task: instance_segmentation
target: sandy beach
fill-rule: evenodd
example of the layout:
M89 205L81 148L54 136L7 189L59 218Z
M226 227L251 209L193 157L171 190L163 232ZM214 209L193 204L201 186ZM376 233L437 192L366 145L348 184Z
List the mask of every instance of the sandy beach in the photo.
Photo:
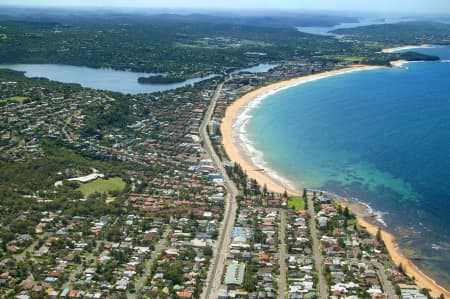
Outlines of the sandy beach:
M358 223L362 226L366 228L369 233L375 236L379 228L381 229L381 232L382 238L387 248L392 259L396 265L402 264L406 272L410 277L414 276L417 284L420 288L427 288L431 290L431 295L437 298L440 294L444 294L448 298L450 294L447 290L440 286L432 279L424 273L410 260L403 255L395 241L395 237L390 233L382 229L377 225L372 223L371 219L373 219L364 206L356 202L349 202L341 200L336 200L337 203L344 207L347 206L357 217Z
M281 193L286 190L289 194L298 194L299 190L294 189L280 181L270 176L263 170L253 163L251 159L242 155L243 150L239 144L234 140L232 127L235 120L243 107L256 98L277 90L288 87L297 85L306 82L339 74L355 71L382 68L378 66L373 66L357 65L351 67L300 77L268 85L252 91L246 94L231 104L227 109L221 124L222 142L230 161L239 163L247 172L248 176L258 181L261 186L266 185L272 191Z
M406 50L416 48L428 48L433 47L432 45L424 44L422 45L408 45L397 47L383 49L381 52L384 53L391 53L402 50Z
M226 152L231 162L236 162L242 166L247 172L248 176L258 181L261 186L266 185L269 190L281 193L285 191L292 195L298 195L302 191L291 188L279 180L269 175L266 171L262 170L252 162L251 157L245 156L241 146L233 139L233 124L239 114L245 106L253 100L274 91L306 82L348 72L380 68L377 66L370 66L358 65L352 67L310 75L296 78L271 84L252 91L246 94L237 100L227 108L226 112L221 124L222 142ZM388 232L382 231L382 236L392 258L397 265L401 263L405 268L408 275L415 277L418 286L422 288L427 288L431 290L431 294L436 297L442 293L449 298L450 292L436 284L433 280L418 269L410 260L403 256L395 242L394 236ZM339 201L340 204L345 204L357 215L359 223L366 228L371 234L375 235L379 227L368 222L368 214L362 206L356 203L355 204ZM400 48L384 49L394 51L400 49ZM401 49L412 47L416 48L417 46L406 46Z
M404 64L408 63L408 61L406 60L398 60L394 61L391 61L390 63L392 67L398 68L402 68Z

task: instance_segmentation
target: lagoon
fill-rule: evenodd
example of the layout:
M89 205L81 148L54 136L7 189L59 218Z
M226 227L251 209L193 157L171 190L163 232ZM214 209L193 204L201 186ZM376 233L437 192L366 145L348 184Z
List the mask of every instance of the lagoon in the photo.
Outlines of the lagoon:
M4 68L24 72L26 77L43 77L52 80L64 83L76 83L88 88L112 91L128 94L148 93L161 92L171 90L190 85L209 79L216 77L221 75L213 74L203 77L192 78L182 82L167 84L142 84L138 82L138 77L146 77L154 75L165 75L157 73L146 73L126 71L122 71L110 69L97 69L93 68L67 65L47 64L2 64L0 68ZM254 66L237 70L232 74L244 73L242 72L257 73L266 72L278 66L274 64L259 64Z
M5 68L25 72L25 77L43 77L52 80L65 83L77 83L85 87L89 88L119 92L127 94L150 93L170 90L193 84L216 76L218 75L211 75L204 77L200 77L189 79L183 82L170 84L142 84L138 83L138 77L146 77L158 74L123 71L108 69L99 69L67 65L43 64L10 64L8 65L0 65L0 68Z

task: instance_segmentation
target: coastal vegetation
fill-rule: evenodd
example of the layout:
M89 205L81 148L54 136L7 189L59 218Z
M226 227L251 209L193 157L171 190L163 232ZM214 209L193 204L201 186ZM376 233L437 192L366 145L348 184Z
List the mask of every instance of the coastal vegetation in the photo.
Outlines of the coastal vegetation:
M352 62L385 65L393 55L378 53L379 48L390 45L428 43L440 44L449 42L449 25L437 23L407 23L361 27L336 31L336 33L346 35L343 39L358 40L364 43L343 42L333 37L312 35L300 32L289 22L279 22L273 19L260 19L257 24L247 21L236 22L227 19L229 23L216 21L211 18L191 17L171 17L164 19L156 15L143 18L125 18L123 23L105 17L99 21L97 17L87 15L82 21L66 16L51 22L42 20L32 22L20 19L13 21L0 19L2 30L9 38L0 40L0 63L50 63L159 73L166 72L172 74L165 78L158 76L139 79L143 83L173 83L198 73L208 74L224 72L245 66L284 60L309 59L327 62ZM379 34L390 33L382 38Z
M139 77L139 82L144 84L148 83L165 84L181 82L185 78L199 74L223 73L238 68L256 64L304 59L336 63L359 63L375 65L388 65L390 60L396 60L397 54L378 53L380 48L406 44L450 44L450 25L430 22L424 23L409 22L397 24L375 25L363 27L336 30L335 33L345 35L342 39L308 34L300 32L289 22L261 18L256 24L248 21L237 22L227 19L223 22L218 22L211 18L171 16L164 20L156 15L145 18L127 18L123 24L105 16L100 22L95 16L86 16L82 21L67 16L61 17L54 22L42 20L33 22L18 19L14 21L0 19L2 30L9 38L0 40L0 63L50 63L160 73L169 72L170 76ZM357 43L347 42L341 40L358 41Z
M403 59L409 61L436 61L440 60L440 57L437 56L424 54L412 51L408 51L400 54L401 59Z

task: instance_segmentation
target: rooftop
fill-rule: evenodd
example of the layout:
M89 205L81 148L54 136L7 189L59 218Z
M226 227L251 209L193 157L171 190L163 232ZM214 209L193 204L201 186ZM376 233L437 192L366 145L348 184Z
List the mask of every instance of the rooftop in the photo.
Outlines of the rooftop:
M225 276L225 284L229 285L231 284L238 285L242 285L244 281L245 268L245 264L241 263L233 263L229 265L228 265Z

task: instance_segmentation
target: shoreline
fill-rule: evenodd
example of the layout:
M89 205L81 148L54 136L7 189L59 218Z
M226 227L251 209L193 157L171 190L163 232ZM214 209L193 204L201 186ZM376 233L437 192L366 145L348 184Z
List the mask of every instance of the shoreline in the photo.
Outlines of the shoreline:
M242 155L242 145L236 143L233 136L233 125L237 117L244 108L251 102L256 99L264 98L280 90L293 87L298 85L304 83L332 76L357 71L385 68L382 66L376 66L356 65L351 67L298 77L270 84L249 92L233 102L226 110L225 115L222 119L220 128L222 133L222 143L231 162L237 162L242 168L246 170L249 177L255 179L262 186L267 184L267 188L275 192L282 193L286 190L289 194L298 195L299 191L291 187L279 179L269 175L266 171L259 171L262 169L249 157Z
M279 193L286 191L292 195L300 195L300 190L291 189L279 179L273 177L265 170L260 171L260 168L253 162L251 158L242 153L242 145L236 143L233 136L233 125L237 117L246 106L254 100L264 98L280 90L292 87L304 83L336 75L357 71L384 68L379 66L356 65L351 67L310 75L308 75L270 84L249 92L233 102L227 109L221 123L222 143L230 161L238 163L247 173L250 178L254 179L262 186L266 185L269 190ZM395 237L378 225L372 224L367 220L368 214L360 204L347 202L341 200L336 203L348 206L357 217L359 224L367 229L371 234L376 235L378 229L381 228L382 238L392 259L396 265L403 264L408 276L414 276L417 284L420 288L429 288L432 296L437 297L442 293L449 298L450 292L436 283L435 281L424 273L410 260L401 253L395 241ZM406 49L411 47L416 48L419 46L407 46L382 50L393 50ZM396 67L401 67L403 62L394 62ZM427 44L421 47L429 47Z
M397 68L403 68L403 65L408 63L411 61L403 60L398 60L394 61L391 61L390 63L392 67Z
M433 46L434 45L427 44L424 44L420 45L408 45L396 47L382 49L381 52L382 53L392 53L398 51L411 49L418 48L432 48Z
M373 219L373 215L370 214L364 206L359 203L333 198L335 202L343 207L348 207L351 212L355 214L359 225L365 228L371 235L376 236L378 229L380 229L382 241L383 240L391 258L397 266L401 263L407 275L415 278L416 285L422 288L427 288L431 290L430 293L433 297L437 297L442 294L447 297L450 297L450 292L438 284L430 277L423 272L409 259L402 254L400 249L395 240L395 236L391 233L385 230L377 224L371 223L370 219Z

